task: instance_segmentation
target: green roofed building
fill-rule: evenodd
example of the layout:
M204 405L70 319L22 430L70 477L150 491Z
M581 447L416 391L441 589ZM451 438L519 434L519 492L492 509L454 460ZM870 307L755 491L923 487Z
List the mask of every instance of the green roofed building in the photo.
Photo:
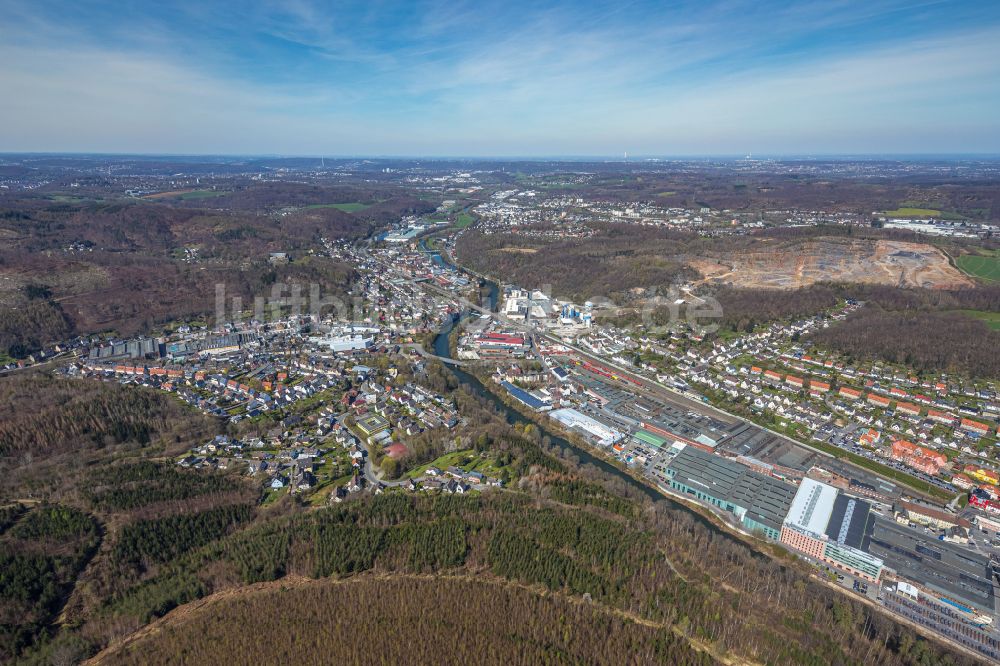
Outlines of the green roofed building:
M363 432L366 437L371 437L388 429L390 424L385 418L377 414L368 414L357 419L357 426Z
M666 439L644 430L640 429L633 434L634 439L655 449L659 449L668 443Z

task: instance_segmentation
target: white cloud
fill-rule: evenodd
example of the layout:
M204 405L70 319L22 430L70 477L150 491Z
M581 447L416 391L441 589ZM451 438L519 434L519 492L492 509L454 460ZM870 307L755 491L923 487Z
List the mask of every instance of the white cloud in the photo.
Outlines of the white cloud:
M6 101L0 105L0 150L68 150L91 151L245 152L287 150L313 152L324 144L328 147L355 135L359 127L317 121L315 113L320 108L330 112L332 117L356 123L349 95L328 89L312 94L308 91L291 92L227 81L167 62L113 51L27 49L22 47L0 46L0 60L8 64L0 78Z
M6 40L0 27L0 90L0 150L326 154L616 154L626 149L633 153L840 152L1000 151L1000 29L952 35L798 64L784 62L697 82L691 75L699 63L730 55L737 46L706 38L701 28L687 23L660 26L629 42L617 27L599 25L569 34L544 18L517 33L483 42L461 57L383 64L379 55L370 87L335 78L280 86L252 83L252 73L224 77L191 59L89 46L54 47L52 39L29 43ZM423 28L429 34L454 26L447 15L429 20ZM310 21L309 6L301 10L300 22ZM315 42L323 42L326 30L316 30Z

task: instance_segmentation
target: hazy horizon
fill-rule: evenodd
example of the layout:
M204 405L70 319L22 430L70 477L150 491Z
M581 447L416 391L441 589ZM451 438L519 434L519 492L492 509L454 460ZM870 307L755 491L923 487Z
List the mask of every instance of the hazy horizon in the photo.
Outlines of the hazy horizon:
M479 155L389 154L338 154L324 153L306 154L258 153L118 152L84 151L25 151L0 151L0 157L128 158L135 159L147 158L206 159L210 158L296 160L393 160L466 161L534 161L626 163L712 160L731 161L808 161L812 160L871 161L887 160L902 161L925 161L1000 160L1000 152L964 153L830 153L724 154L719 154L633 155L585 155L581 154L551 155L483 154Z

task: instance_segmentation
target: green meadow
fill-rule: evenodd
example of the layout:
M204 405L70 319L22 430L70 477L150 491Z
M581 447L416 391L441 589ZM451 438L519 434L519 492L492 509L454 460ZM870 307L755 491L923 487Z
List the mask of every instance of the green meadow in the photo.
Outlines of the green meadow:
M989 256L968 254L961 256L956 259L956 263L960 269L972 276L979 278L988 282L1000 282L1000 256Z
M884 211L883 214L889 217L900 218L937 217L941 217L941 211L935 209L902 207L895 210L888 211Z
M333 208L348 213L353 213L361 211L369 207L371 205L358 202L351 202L349 203L341 203L319 204L309 205L304 208L311 209Z

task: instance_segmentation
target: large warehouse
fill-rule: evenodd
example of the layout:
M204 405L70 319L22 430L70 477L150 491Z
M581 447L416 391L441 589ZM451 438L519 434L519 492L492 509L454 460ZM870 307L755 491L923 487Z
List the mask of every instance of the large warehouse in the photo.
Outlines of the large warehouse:
M759 530L766 536L774 540L779 539L781 527L796 491L795 486L758 473L739 463L701 450L695 447L681 444L680 450L665 471L670 486L674 491L690 495L734 514L746 528L752 531Z
M571 431L577 431L590 439L603 446L610 446L623 438L624 434L574 409L566 408L553 411L549 415Z

